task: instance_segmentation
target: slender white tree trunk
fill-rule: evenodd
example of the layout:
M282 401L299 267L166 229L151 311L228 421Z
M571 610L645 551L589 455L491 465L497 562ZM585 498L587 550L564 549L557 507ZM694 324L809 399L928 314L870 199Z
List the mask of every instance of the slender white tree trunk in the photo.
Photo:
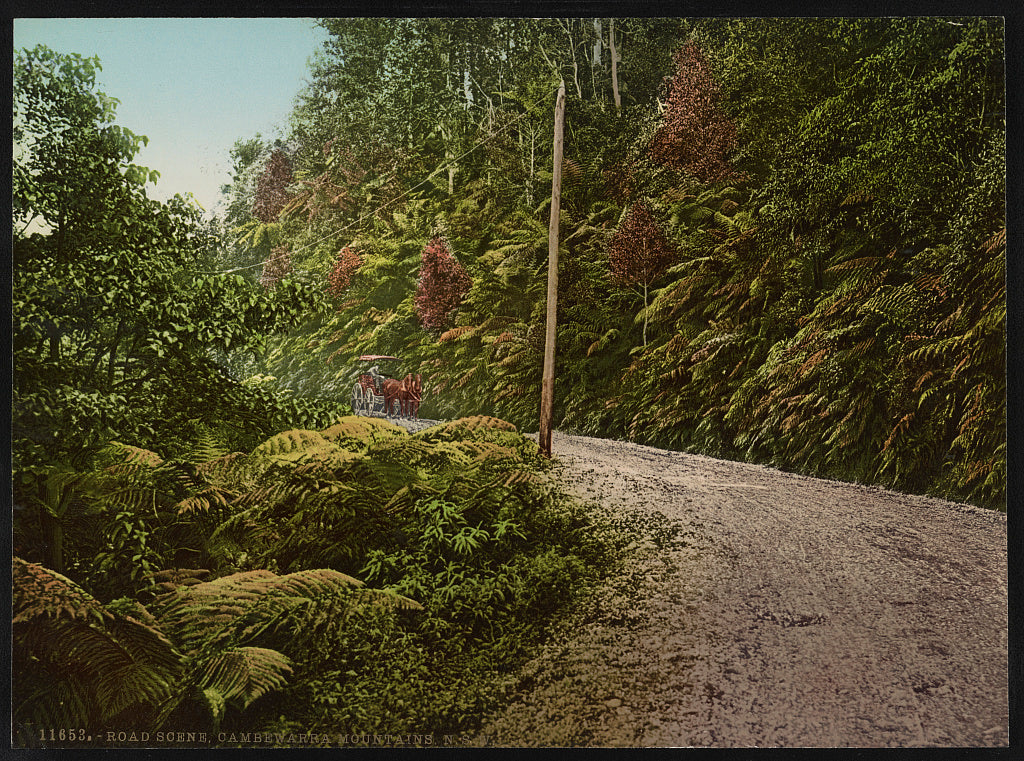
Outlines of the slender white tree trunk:
M618 83L618 76L617 65L619 57L615 39L615 19L611 18L609 25L609 45L611 57L611 68L613 93L614 101L617 113L621 111L621 102Z

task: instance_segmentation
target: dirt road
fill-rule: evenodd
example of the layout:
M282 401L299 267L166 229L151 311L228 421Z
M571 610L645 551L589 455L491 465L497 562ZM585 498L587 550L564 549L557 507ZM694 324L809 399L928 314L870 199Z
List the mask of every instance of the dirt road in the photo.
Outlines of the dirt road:
M619 547L623 569L565 624L564 631L510 683L508 707L485 724L481 741L507 746L686 746L751 747L999 746L1008 744L1006 515L928 498L789 474L758 466L556 433L552 445L568 483L633 538Z

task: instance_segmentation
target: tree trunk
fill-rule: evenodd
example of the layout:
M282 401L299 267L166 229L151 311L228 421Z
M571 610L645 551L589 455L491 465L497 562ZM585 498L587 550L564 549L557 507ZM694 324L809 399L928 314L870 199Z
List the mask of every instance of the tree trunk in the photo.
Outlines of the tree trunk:
M64 566L63 543L63 528L59 519L43 510L42 519L44 533L47 543L47 567L54 571L63 574L65 570Z
M604 106L603 87L603 30L601 18L594 18L593 23L595 41L594 43L591 64L591 70L592 92L594 100L598 103L602 110ZM602 87L598 83L598 71L601 70L601 75Z
M621 103L618 82L617 64L619 59L615 39L615 19L611 18L609 26L609 45L611 57L611 67L613 94L617 114L621 109Z
M441 130L442 138L445 145L445 156L446 162L454 162L455 154L451 146L453 135L451 130L442 125ZM454 195L454 178L458 170L456 163L449 163L447 167L448 185L448 196Z
M565 25L562 27L567 34L569 50L572 59L573 75L573 81L577 91L578 98L582 101L583 97L581 86L579 80L579 63L577 57L571 26L571 20L566 20ZM559 21L560 27L563 23Z
M647 329L649 316L647 312L648 300L648 285L645 281L644 286L644 313L643 336L643 346L647 347Z
M541 454L551 457L551 428L553 411L554 374L557 304L559 226L565 102L565 84L563 79L558 90L555 114L552 183L552 197L549 227L549 252L546 313L546 331L539 430L538 436Z

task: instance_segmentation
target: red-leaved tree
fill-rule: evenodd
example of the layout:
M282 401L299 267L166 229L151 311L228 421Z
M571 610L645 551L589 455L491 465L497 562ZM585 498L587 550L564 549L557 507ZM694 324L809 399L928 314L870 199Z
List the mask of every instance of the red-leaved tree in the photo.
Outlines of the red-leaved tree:
M362 264L362 258L348 246L344 246L338 253L331 271L328 276L327 293L335 298L340 298L351 283L352 277Z
M291 251L289 245L284 245L272 249L270 254L264 262L260 282L266 288L271 289L275 287L280 280L291 274L293 268Z
M288 188L292 181L292 172L291 163L286 154L280 149L276 149L271 155L263 172L258 179L252 212L254 216L262 222L269 223L276 222L281 211L290 199Z
M445 326L464 295L472 285L472 281L464 268L451 253L445 240L439 236L434 236L425 247L422 254L422 262L415 300L416 310L422 325L429 330L436 330Z
M728 156L737 146L736 128L719 107L720 89L703 54L694 43L686 43L674 56L677 70L669 82L663 125L655 133L650 149L651 158L668 167L684 171L705 183L715 182L731 176L735 173Z
M609 263L613 280L621 284L642 288L645 312L643 330L643 344L647 344L647 320L648 292L650 286L676 258L677 250L665 235L647 202L639 202L631 208L610 241L608 248Z

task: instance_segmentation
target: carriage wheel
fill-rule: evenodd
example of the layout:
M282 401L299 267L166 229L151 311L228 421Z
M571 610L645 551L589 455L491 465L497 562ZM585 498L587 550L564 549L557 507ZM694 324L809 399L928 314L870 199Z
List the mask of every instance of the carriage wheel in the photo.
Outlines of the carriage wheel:
M394 418L401 418L402 416L401 402L397 399L392 399L391 405L390 416Z
M351 403L353 414L358 416L363 414L364 406L365 402L364 397L364 391L361 385L357 382L353 387Z

